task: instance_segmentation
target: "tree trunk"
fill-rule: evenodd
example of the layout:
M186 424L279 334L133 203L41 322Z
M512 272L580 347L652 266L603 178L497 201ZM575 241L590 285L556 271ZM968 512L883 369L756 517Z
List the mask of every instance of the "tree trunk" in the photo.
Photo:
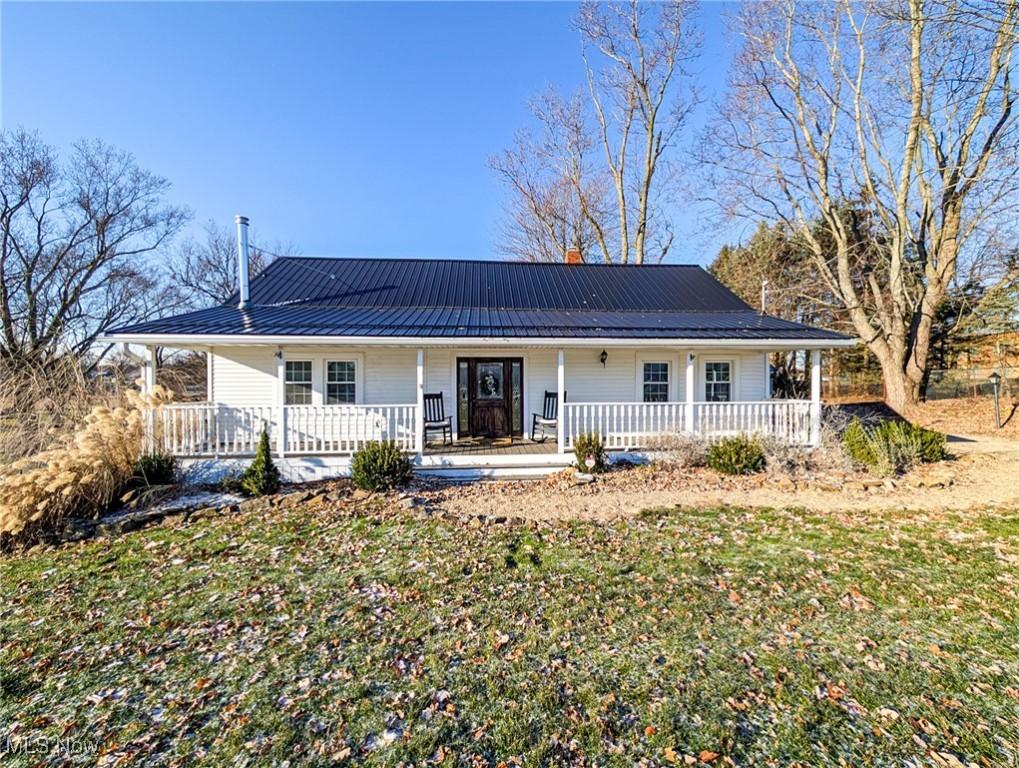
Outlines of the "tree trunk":
M897 359L893 353L874 353L881 367L884 384L886 404L901 416L907 416L911 413L919 399L921 382L913 379L906 373L904 360Z

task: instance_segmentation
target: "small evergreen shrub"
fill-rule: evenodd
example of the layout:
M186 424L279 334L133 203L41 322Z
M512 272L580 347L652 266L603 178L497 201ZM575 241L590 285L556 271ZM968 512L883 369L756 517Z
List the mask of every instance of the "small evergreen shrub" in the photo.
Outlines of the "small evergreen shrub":
M411 475L411 463L407 456L401 451L394 441L371 441L354 453L352 461L351 478L356 487L370 491L382 491L404 486L409 482Z
M864 427L858 419L853 419L843 435L842 442L847 454L857 463L864 466L879 475L889 475L905 471L919 464L941 461L946 457L946 435L908 422L886 421L874 427Z
M258 496L275 493L280 488L280 474L272 459L268 433L263 428L254 459L240 478L239 484L242 491L251 496Z
M607 470L607 462L601 436L597 434L581 434L574 440L574 450L576 458L576 466L582 472L600 473ZM593 459L593 467L588 467L586 462L588 458Z
M843 432L842 441L843 448L852 460L861 465L870 466L877 462L868 437L868 432L858 417L853 419Z
M140 455L134 467L133 480L139 484L149 486L170 485L176 482L177 476L177 461L173 456L156 452Z
M761 442L758 438L744 435L723 438L710 444L707 455L707 463L709 467L725 474L736 475L750 474L764 471L766 464L765 452Z

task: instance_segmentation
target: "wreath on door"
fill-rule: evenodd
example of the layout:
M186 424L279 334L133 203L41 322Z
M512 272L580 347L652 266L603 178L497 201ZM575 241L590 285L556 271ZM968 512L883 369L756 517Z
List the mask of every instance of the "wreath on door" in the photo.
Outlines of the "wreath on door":
M491 373L484 373L480 382L482 394L487 397L494 397L498 396L498 382L495 376Z

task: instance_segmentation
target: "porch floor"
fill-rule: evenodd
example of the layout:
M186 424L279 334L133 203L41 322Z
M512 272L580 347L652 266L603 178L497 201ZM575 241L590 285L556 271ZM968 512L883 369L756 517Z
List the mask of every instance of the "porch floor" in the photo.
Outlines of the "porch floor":
M444 444L438 440L428 442L424 449L424 455L466 456L483 454L487 456L496 455L528 455L557 454L557 443L552 436L542 443L523 438L502 438L498 439L478 438L463 438L453 442Z

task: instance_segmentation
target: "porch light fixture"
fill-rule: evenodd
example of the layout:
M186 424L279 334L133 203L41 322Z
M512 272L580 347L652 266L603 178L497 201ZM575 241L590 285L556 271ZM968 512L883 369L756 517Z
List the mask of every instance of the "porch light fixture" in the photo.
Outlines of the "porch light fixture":
M1001 429L1000 407L999 398L1001 376L995 371L990 374L989 379L992 386L994 399L996 428Z
M603 367L605 367L608 355L606 351L603 349L600 354L599 358L601 363Z

